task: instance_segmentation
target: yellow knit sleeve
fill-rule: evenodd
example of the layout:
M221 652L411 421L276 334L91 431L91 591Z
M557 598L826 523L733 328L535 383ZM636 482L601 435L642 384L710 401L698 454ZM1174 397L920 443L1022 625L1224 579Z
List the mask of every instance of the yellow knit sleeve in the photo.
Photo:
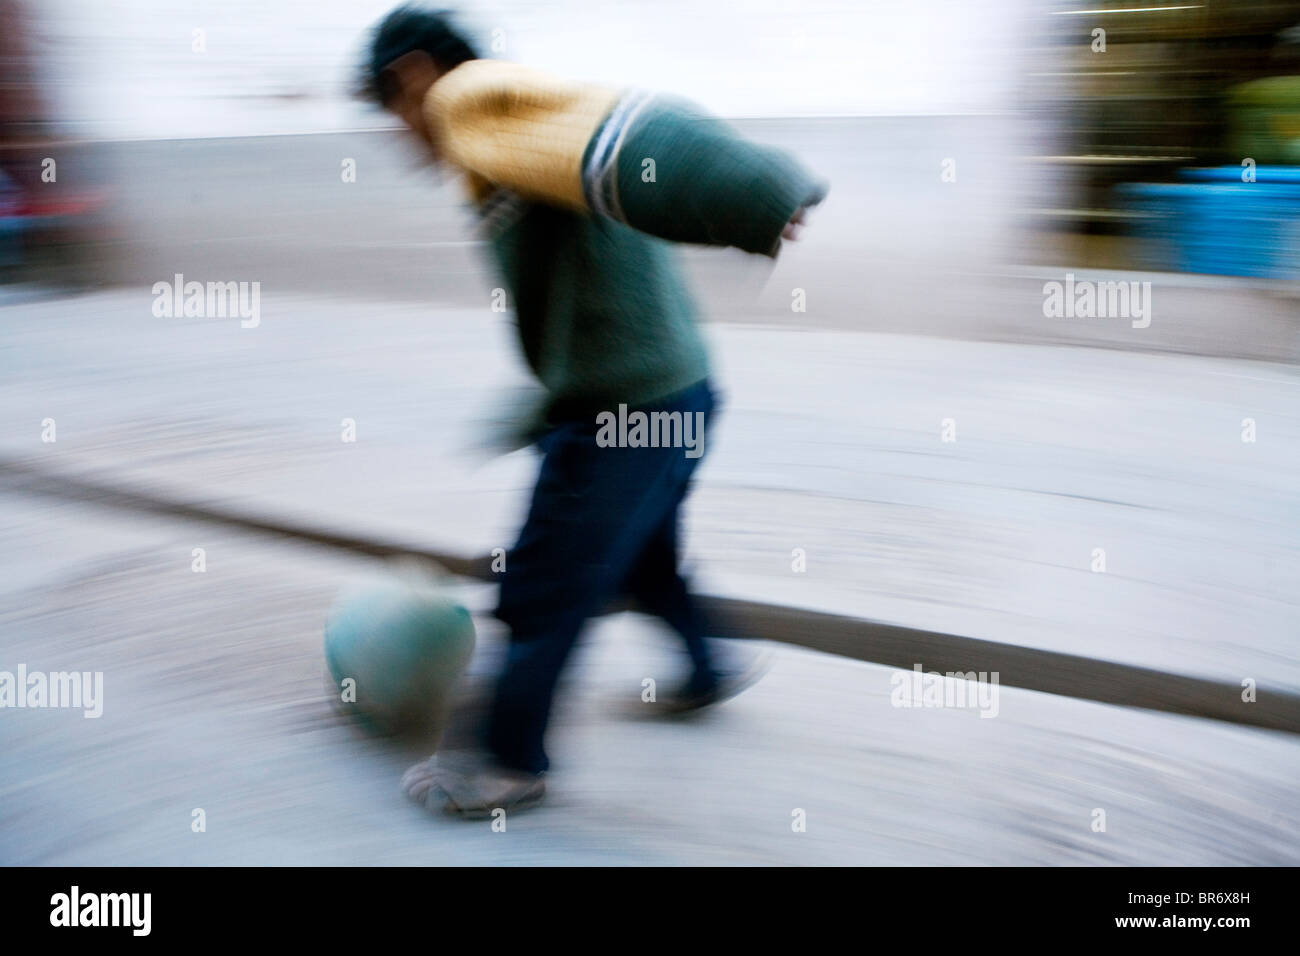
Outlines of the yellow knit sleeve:
M424 103L425 113L440 152L447 161L467 173L474 193L482 193L484 183L511 189L524 197L587 212L582 185L581 159L589 141L622 94L620 90L565 81L533 69L504 61L482 59L467 61L447 73L430 88Z

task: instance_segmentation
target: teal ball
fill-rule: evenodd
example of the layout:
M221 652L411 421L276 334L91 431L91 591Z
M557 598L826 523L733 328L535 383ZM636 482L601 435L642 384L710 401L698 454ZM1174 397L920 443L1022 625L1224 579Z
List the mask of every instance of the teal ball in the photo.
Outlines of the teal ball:
M476 638L473 620L467 609L434 588L397 581L372 581L344 590L330 611L325 626L324 651L339 703L376 730L391 733L435 727L445 713L459 679L473 654Z

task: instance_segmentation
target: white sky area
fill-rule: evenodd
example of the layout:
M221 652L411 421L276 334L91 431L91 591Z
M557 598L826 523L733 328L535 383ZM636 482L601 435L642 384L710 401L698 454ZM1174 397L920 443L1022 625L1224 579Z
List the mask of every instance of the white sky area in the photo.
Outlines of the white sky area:
M577 78L677 92L725 116L891 115L980 112L1010 109L1018 70L1017 43L1033 0L897 0L508 0L457 4L447 0L486 44L497 29L505 47L498 55ZM349 100L344 91L369 27L396 4L390 0L28 0L48 90L69 130L91 136L172 137L235 135L390 125L384 117ZM206 31L206 53L191 51L193 29Z

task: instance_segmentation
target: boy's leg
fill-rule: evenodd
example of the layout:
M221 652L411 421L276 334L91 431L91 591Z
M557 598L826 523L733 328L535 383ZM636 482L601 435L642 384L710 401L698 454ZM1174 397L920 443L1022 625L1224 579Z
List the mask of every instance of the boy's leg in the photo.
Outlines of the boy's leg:
M685 682L660 701L666 714L676 714L696 710L730 699L758 680L767 669L770 655L739 649L707 636L708 621L678 567L679 556L677 543L679 505L651 539L624 581L624 591L636 599L642 610L660 617L682 637L692 664L692 672Z
M548 765L543 740L556 681L586 619L611 599L652 536L675 509L692 462L677 448L603 448L596 445L594 427L583 424L557 427L541 441L544 458L529 514L517 544L509 555L497 616L511 628L511 640L489 721L488 748L507 767L532 773L544 772Z
M679 569L679 541L680 507L687 490L683 487L676 505L651 538L633 566L624 583L624 590L637 600L643 610L660 618L682 637L693 668L692 682L700 685L715 679L714 658L705 636L706 626L701 611Z

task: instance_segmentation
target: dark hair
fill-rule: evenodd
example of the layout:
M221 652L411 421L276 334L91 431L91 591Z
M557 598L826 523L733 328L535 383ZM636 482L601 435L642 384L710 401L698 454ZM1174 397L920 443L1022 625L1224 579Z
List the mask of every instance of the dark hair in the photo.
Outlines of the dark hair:
M473 46L452 24L452 12L443 10L428 10L412 6L402 6L389 13L374 30L362 69L360 93L384 106L396 92L396 79L385 67L409 52L421 51L429 55L441 71L447 71L466 61L479 58Z

